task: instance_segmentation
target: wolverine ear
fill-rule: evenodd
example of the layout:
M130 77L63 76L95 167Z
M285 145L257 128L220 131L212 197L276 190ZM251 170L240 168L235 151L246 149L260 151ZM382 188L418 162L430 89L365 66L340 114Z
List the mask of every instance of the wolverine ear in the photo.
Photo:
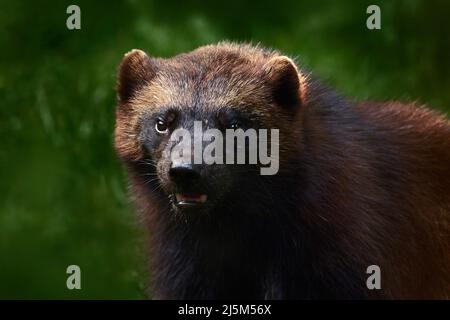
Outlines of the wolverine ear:
M300 105L300 82L298 70L294 62L289 58L285 56L278 56L271 59L264 65L264 69L268 76L269 82L272 89L272 95L275 102L285 107L291 108Z
M117 89L118 97L120 102L125 102L129 100L137 90L141 88L151 80L156 75L157 69L155 60L149 57L143 50L134 49L127 53L126 53L119 66L117 81Z

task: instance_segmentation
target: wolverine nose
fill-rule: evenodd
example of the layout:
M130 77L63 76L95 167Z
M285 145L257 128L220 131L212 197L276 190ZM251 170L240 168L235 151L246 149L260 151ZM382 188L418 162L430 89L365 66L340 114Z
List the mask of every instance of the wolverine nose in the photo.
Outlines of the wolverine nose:
M174 162L169 170L169 175L172 180L177 183L182 182L186 183L187 182L191 182L200 178L200 173L196 170L192 164L182 163L180 163L174 164Z

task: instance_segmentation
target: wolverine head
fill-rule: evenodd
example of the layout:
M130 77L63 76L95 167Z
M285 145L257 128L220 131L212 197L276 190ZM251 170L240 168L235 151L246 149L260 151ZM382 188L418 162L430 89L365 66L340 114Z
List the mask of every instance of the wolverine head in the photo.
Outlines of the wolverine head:
M192 52L165 59L151 57L141 50L133 50L125 55L119 67L117 92L118 104L116 115L115 146L118 154L133 176L147 186L149 193L158 193L168 198L173 210L191 212L207 211L231 199L235 194L257 189L257 183L266 172L266 181L283 169L283 163L287 162L292 151L288 137L294 136L301 129L294 123L301 109L301 77L295 64L291 59L276 52L247 45L225 44L202 47Z

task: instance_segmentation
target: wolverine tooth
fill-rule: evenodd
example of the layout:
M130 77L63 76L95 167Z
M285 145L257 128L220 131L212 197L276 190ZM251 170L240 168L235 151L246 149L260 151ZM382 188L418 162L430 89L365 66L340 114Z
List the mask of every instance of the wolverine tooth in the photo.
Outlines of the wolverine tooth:
M207 201L207 196L206 194L202 194L197 196L191 196L183 194L177 193L175 195L176 202L194 202L203 203Z

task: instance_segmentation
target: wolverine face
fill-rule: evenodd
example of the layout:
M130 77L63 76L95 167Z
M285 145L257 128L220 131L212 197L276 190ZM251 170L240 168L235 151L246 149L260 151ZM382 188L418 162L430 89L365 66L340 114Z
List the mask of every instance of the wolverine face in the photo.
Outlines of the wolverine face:
M253 53L227 46L223 47L205 47L188 54L183 54L170 59L149 58L143 51L133 50L125 56L119 68L118 85L119 106L117 110L116 133L115 139L117 152L133 174L149 186L148 191L161 193L168 198L173 210L189 212L209 211L219 204L227 201L242 190L253 188L255 182L264 171L261 167L267 165L278 170L279 159L261 157L262 143L266 143L266 150L283 154L284 150L278 141L272 139L278 135L279 128L283 128L282 133L288 131L300 105L299 90L299 77L296 67L290 59L271 52L258 50ZM273 163L261 161L274 159Z
M211 108L191 107L182 105L175 107L160 107L157 112L148 114L142 117L141 127L139 139L143 146L148 161L153 161L155 176L163 191L169 197L174 209L187 211L196 210L205 210L213 207L241 179L246 179L258 174L257 164L245 164L227 163L226 158L226 131L239 128L244 129L261 125L246 114L240 113L230 107L217 110ZM238 153L237 145L234 145L234 159ZM248 159L248 150L244 156ZM207 154L208 148L213 149ZM212 131L214 135L208 135ZM208 155L212 156L209 160Z

